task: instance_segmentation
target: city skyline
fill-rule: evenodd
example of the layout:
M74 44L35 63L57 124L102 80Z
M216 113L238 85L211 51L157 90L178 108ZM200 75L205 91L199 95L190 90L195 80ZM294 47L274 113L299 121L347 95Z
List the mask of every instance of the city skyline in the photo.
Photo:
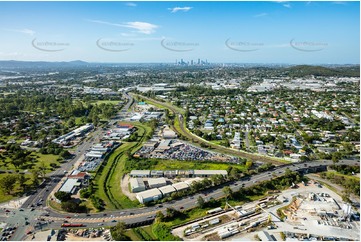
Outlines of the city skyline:
M359 2L152 2L0 2L0 28L3 34L0 50L0 60L39 61L64 61L81 60L89 62L132 63L173 63L182 59L196 62L199 58L210 63L277 63L300 64L359 64L360 41L359 36Z

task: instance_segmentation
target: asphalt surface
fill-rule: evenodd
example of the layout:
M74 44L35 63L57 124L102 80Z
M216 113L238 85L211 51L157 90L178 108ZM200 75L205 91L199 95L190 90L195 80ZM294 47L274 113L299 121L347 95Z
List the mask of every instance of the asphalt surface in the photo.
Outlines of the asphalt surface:
M268 162L272 163L276 165L280 165L283 164L283 163L273 158L256 154L244 152L243 151L227 148L210 142L190 132L184 128L187 125L184 125L184 118L182 114L176 110L173 106L166 103L155 100L138 94L136 94L146 100L149 100L155 103L163 106L171 110L179 121L180 130L177 130L177 132L185 136L190 140L192 140L200 144L202 143L212 148L216 151L226 154L240 157L250 159L254 161Z
M154 219L156 212L165 210L170 207L180 210L185 210L197 207L196 200L200 195L206 201L212 197L218 199L225 196L222 190L224 186L228 185L233 191L237 191L243 187L249 187L259 182L271 179L273 177L282 176L287 168L293 171L296 171L307 168L316 167L320 165L332 165L333 161L325 160L315 161L307 163L288 164L276 167L272 170L263 172L252 176L245 180L241 180L224 184L220 186L202 191L201 193L151 207L125 209L92 214L84 214L64 213L53 210L47 207L45 202L51 192L64 175L64 170L71 171L74 164L81 155L95 143L97 143L105 131L100 127L91 133L93 137L79 145L75 153L75 157L68 162L61 165L61 167L48 175L51 180L45 188L39 188L22 206L22 212L18 209L8 209L12 212L6 214L4 210L0 210L0 219L12 225L18 226L18 228L10 240L21 240L25 237L25 233L30 230L34 230L44 228L52 228L56 229L60 228L61 224L66 222L71 223L81 223L88 227L98 227L114 225L119 221L123 221L128 224L136 223ZM359 160L341 160L338 164L359 165ZM129 100L126 106L120 112L126 112L134 101L130 96L126 94ZM42 205L36 207L36 203L41 199L45 200ZM27 217L30 224L26 226L23 217ZM41 219L44 226L35 228ZM35 205L35 210L31 211L31 204ZM118 119L114 119L109 122L117 123ZM17 225L13 222L19 223Z

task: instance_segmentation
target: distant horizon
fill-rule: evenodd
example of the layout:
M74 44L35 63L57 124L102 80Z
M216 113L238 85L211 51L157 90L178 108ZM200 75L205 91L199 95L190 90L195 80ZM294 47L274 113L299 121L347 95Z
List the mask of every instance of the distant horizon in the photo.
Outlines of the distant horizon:
M41 60L15 60L9 59L11 60L0 60L0 62L23 62L23 63L27 62L32 63L36 62L55 63L65 63L82 62L88 64L171 64L176 65L176 63L174 62L97 62L80 60L78 59L66 61L66 60L53 61ZM208 65L228 64L237 64L258 65L298 65L296 66L303 65L316 66L333 65L337 66L338 64L339 66L350 65L358 66L361 64L357 63L279 63L273 62L275 63L269 62L270 63L256 62L213 62L209 61ZM184 66L207 66L207 65L182 65Z

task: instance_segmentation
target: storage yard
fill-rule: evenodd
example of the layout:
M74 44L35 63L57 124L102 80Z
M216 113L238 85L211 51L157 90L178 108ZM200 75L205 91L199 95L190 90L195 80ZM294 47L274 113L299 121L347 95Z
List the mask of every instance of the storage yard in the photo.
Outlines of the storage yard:
M231 209L228 208L227 212L221 211L214 215L209 215L202 220L173 229L172 233L179 236L185 240L246 240L251 241L256 240L269 241L282 240L282 238L288 240L358 240L360 236L360 223L357 211L348 204L344 203L339 195L330 190L312 181L305 185L299 184L297 189L289 189L284 191L280 194L269 198L268 200L258 201L241 206L236 206Z

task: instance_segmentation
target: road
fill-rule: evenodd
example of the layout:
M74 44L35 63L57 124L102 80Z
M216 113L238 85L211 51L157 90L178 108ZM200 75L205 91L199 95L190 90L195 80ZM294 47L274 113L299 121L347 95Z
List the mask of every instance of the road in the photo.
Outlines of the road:
M227 185L234 191L238 191L241 187L249 187L260 182L276 177L284 175L286 169L288 168L292 171L298 171L307 168L308 169L322 165L332 165L333 161L323 160L321 161L317 161L310 163L303 163L289 164L277 167L270 171L268 171L251 176L248 180L241 180L224 184L216 188L211 188L203 191L199 194L190 196L164 203L159 208L159 205L152 207L135 208L112 211L88 215L82 214L77 215L68 213L61 213L48 209L44 209L49 213L49 217L42 217L46 219L58 221L54 224L58 225L65 220L72 222L80 222L90 226L96 225L100 222L110 224L115 223L111 220L123 221L127 223L140 222L149 219L149 215L153 218L157 211L164 211L169 207L181 210L180 208L189 209L196 207L195 199L200 196L207 200L212 197L215 199L224 198L223 187ZM343 160L338 164L359 165L359 161L351 160ZM69 216L72 218L65 218Z
M278 160L273 158L256 154L249 153L229 148L212 143L192 133L187 129L185 124L183 115L173 106L169 104L152 99L138 94L136 94L140 97L146 100L148 100L160 105L172 111L179 122L180 130L174 127L178 133L186 137L191 141L197 143L202 144L202 143L218 152L234 156L250 159L254 161L270 162L276 165L285 164ZM133 95L135 94L130 94Z
M195 208L197 205L195 201L198 196L203 197L206 201L212 197L215 199L223 198L224 194L222 190L224 186L228 185L233 191L237 191L243 187L249 187L255 184L284 174L286 168L295 171L307 168L316 167L320 165L332 165L334 162L325 160L308 163L285 164L276 167L272 170L257 174L250 177L249 180L244 181L240 180L235 182L230 182L218 187L205 190L198 194L193 196L189 196L151 207L136 208L119 210L93 214L76 214L59 212L46 207L46 203L36 208L34 212L28 207L43 198L44 202L55 187L59 181L64 175L64 170L69 171L80 156L96 142L99 140L103 132L101 127L92 132L92 137L89 141L85 141L77 147L75 157L67 163L61 165L61 167L52 173L48 174L52 181L47 187L40 189L25 202L22 206L22 211L15 209L9 209L13 214L11 220L4 210L0 210L0 218L10 224L15 225L13 221L21 221L18 228L10 240L22 240L27 230L32 229L37 222L35 218L44 219L47 223L46 228L59 228L64 221L82 223L88 227L98 227L101 222L101 226L114 225L116 221L123 221L128 224L143 222L147 220L153 220L157 211L161 211L165 212L166 208L172 207L178 210ZM359 165L359 160L341 160L338 164ZM17 217L28 217L30 221L30 225L26 226L22 220ZM131 104L128 107L127 105L120 111L128 110ZM131 97L128 104L134 101Z

